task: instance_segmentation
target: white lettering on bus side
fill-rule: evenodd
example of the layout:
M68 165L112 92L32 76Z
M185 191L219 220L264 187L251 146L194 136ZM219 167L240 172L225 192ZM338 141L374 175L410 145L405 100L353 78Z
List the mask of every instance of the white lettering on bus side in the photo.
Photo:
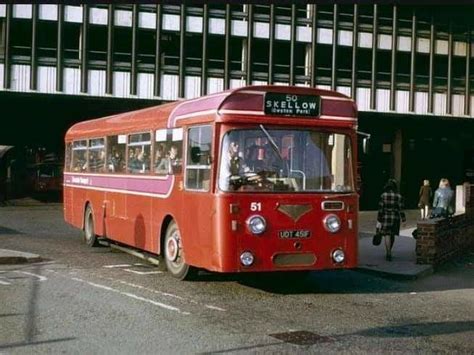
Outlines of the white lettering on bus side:
M90 182L89 178L77 177L72 177L72 183L84 185L89 185L90 183Z

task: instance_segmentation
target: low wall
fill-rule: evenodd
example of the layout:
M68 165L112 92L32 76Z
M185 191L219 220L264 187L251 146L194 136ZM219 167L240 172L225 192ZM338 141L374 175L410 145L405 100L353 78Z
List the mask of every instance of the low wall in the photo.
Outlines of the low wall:
M418 230L418 236L416 244L416 250L417 264L428 264L436 266L453 259L457 256L464 254L470 250L474 250L474 185L469 185L465 185L465 213L449 218L440 218L420 221L417 226Z

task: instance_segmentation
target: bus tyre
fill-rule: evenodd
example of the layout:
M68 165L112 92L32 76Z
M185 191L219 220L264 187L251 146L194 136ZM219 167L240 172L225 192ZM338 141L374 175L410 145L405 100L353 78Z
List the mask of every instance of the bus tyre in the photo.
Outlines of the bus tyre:
M84 240L87 246L91 247L95 247L99 246L98 238L97 237L95 233L94 224L94 220L92 208L89 206L87 206L84 219Z
M184 257L182 245L180 232L178 226L173 220L169 225L166 232L164 244L164 257L167 269L171 274L174 277L181 280L191 279L195 273L195 269L184 262Z

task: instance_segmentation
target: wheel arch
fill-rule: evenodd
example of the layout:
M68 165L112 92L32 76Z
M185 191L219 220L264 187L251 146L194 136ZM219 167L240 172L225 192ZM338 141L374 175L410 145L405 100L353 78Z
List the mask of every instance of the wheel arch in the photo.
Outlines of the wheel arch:
M94 210L92 206L92 203L88 200L86 200L84 204L82 216L81 223L82 223L81 228L83 231L85 228L85 221L87 208L90 207L92 211L93 217L94 215Z
M169 214L165 216L161 225L159 238L158 253L158 254L163 256L163 247L166 235L167 230L171 222L175 221L174 217Z

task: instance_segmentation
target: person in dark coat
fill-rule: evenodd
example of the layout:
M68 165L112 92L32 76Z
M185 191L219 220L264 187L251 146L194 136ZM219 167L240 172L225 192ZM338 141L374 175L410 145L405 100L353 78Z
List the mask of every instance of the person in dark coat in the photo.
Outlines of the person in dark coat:
M421 215L421 219L427 219L429 215L430 201L432 197L432 189L431 189L429 180L424 180L419 192L419 201L418 206L420 209Z
M397 182L393 179L389 179L384 188L384 192L380 196L379 206L377 218L378 226L380 232L385 238L386 256L386 260L391 261L392 259L391 251L393 247L396 235L399 235L400 231L400 223L406 221L404 210L403 212L404 206L403 197L398 192Z

